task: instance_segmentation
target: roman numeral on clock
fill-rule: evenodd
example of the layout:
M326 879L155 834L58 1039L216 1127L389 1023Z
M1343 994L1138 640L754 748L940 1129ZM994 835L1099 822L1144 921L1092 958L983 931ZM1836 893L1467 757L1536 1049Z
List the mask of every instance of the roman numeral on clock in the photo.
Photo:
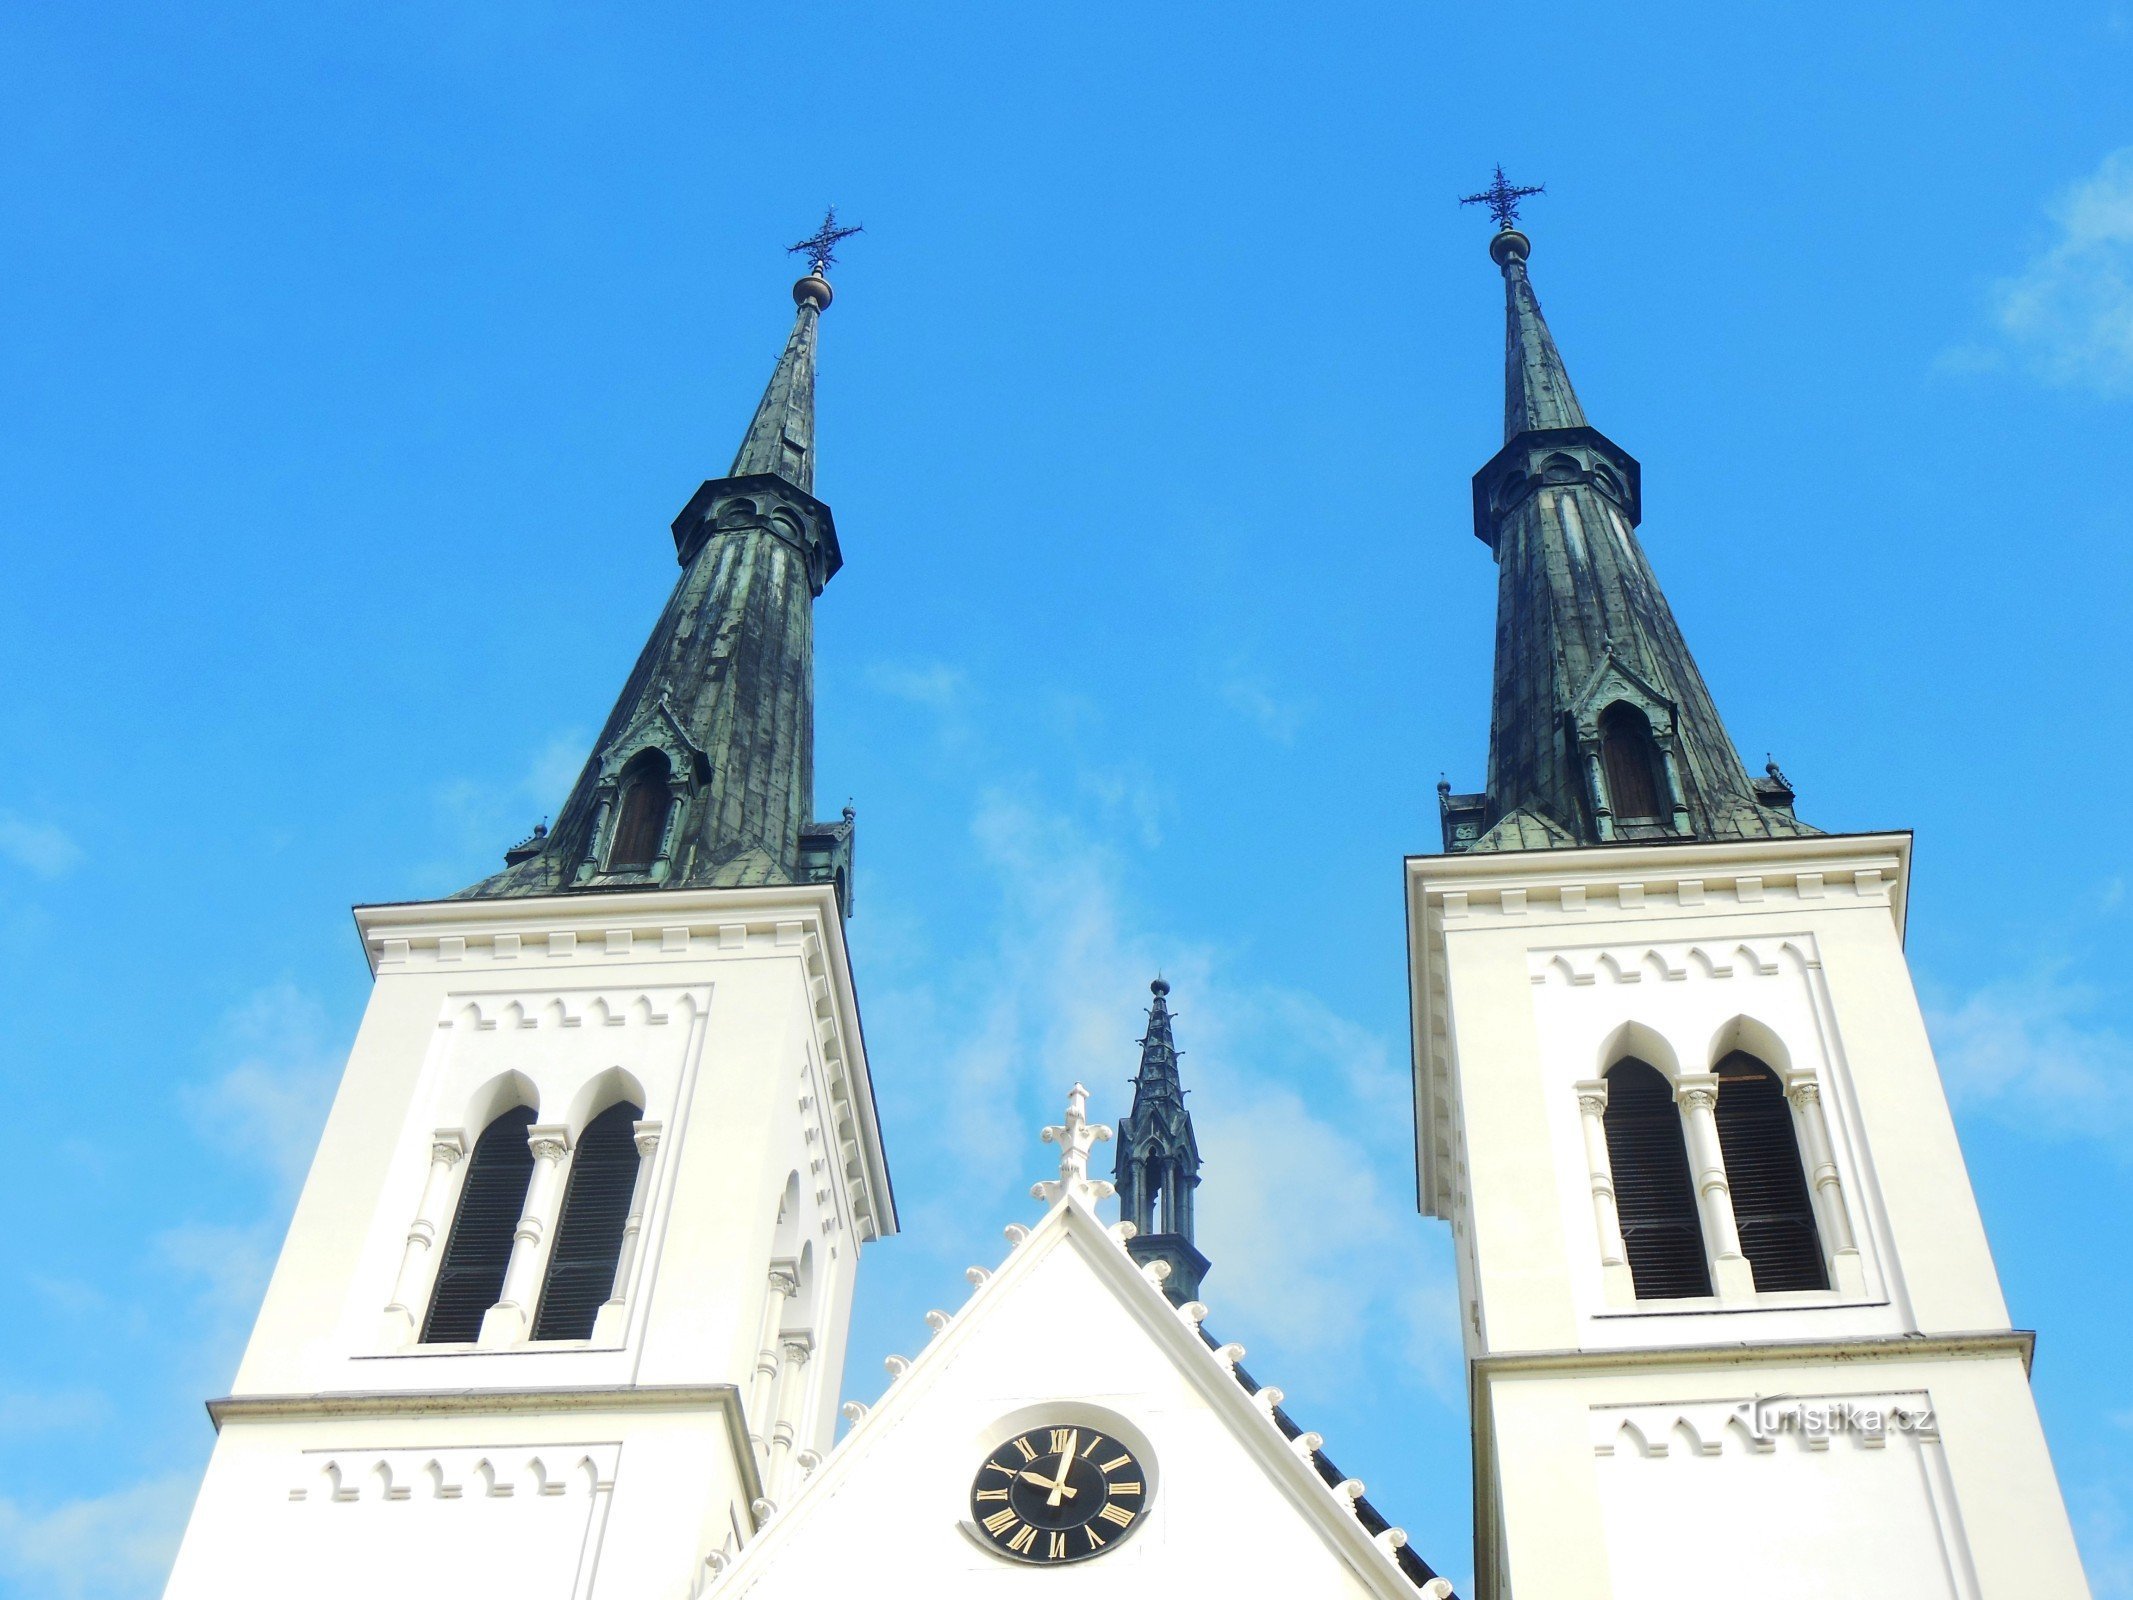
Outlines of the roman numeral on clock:
M1015 1525L1019 1520L1015 1512L1009 1508L992 1514L984 1519L983 1525L987 1532L995 1536L1002 1534L1010 1527Z
M1133 1519L1133 1513L1115 1504L1107 1504L1098 1515L1099 1519L1121 1527L1129 1526Z
M979 1502L1006 1502L1009 1498L1010 1491L1005 1488L979 1490L974 1497Z
M1026 1436L1021 1436L1013 1440L1014 1447L1020 1452L1025 1462L1034 1462L1039 1452L1029 1442Z
M1065 1558L1067 1552L1065 1532L1053 1531L1048 1534L1047 1557L1054 1560Z
M1024 1525L1008 1540L1007 1547L1010 1551L1020 1554L1028 1553L1033 1547L1038 1530L1032 1526Z

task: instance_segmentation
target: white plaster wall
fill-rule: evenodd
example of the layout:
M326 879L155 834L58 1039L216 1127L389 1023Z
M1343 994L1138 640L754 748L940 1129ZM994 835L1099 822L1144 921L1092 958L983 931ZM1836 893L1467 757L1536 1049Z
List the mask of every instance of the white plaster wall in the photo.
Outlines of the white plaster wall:
M739 1418L756 1385L773 1251L806 1259L808 1291L782 1306L781 1331L810 1333L815 1353L799 1374L801 1433L782 1460L831 1443L859 1246L894 1224L841 932L828 891L801 888L370 908L359 915L377 981L232 1392L240 1402L323 1396L371 1397L362 1418L263 1421L243 1403L218 1438L171 1593L284 1593L325 1583L368 1594L362 1573L424 1571L490 1559L538 1593L578 1594L559 1550L586 1533L595 1500L609 1534L589 1558L611 1592L684 1593L707 1550L735 1542L757 1488L744 1431L768 1431L768 1416ZM410 1345L386 1316L441 1129L462 1129L470 1149L509 1080L545 1122L579 1130L603 1105L634 1097L661 1128L622 1321L598 1340L453 1347ZM494 1446L524 1463L590 1459L596 1488L504 1496L428 1495L400 1467ZM350 1452L388 1461L410 1498L291 1500L313 1462ZM432 1396L500 1396L486 1421L438 1417ZM587 1414L588 1395L687 1391L691 1398ZM427 1273L441 1253L467 1163L460 1162L439 1208ZM288 1550L316 1549L313 1583L291 1583ZM526 1406L525 1391L555 1394L553 1406ZM778 1209L790 1182L796 1204L782 1226ZM612 1534L634 1528L621 1561Z
M712 1592L720 1600L798 1600L853 1593L953 1596L1207 1593L1360 1597L1414 1589L1389 1568L1375 1588L1337 1554L1313 1524L1312 1513L1353 1519L1314 1478L1306 1488L1313 1510L1275 1481L1129 1307L1059 1232L1022 1247L1043 1252L1006 1296L961 1314L981 1321L941 1333L944 1348L898 1382L892 1396L842 1444L815 1484L763 1534L763 1546ZM1093 1560L1033 1569L994 1554L967 1528L971 1484L985 1456L1016 1432L1048 1421L1095 1427L1129 1443L1148 1470L1149 1514L1130 1536ZM1254 1414L1247 1425L1263 1450L1288 1452L1273 1422ZM1154 1291L1135 1285L1150 1318L1177 1318Z
M1477 1399L1477 1527L1482 1599L1680 1593L2085 1595L2071 1534L1901 946L1908 840L1877 836L1411 862L1409 884L1425 1201L1453 1220ZM1671 1073L1706 1073L1737 1041L1777 1069L1814 1075L1862 1271L1860 1288L1706 1301L1608 1302L1576 1084L1632 1053ZM1931 1396L1940 1436L1859 1449L1596 1454L1592 1418L1621 1405L1720 1404L1786 1391L1812 1395L1913 1391ZM1942 1359L1882 1360L1914 1335L1942 1341ZM1830 1351L1872 1359L1871 1374L1831 1373Z
M1753 1600L1868 1594L1959 1600L2076 1600L2088 1594L2020 1358L2014 1354L1855 1362L1766 1360L1746 1364L1501 1375L1484 1390L1505 1514L1509 1563L1504 1594L1685 1600L1719 1591ZM1764 1418L1791 1405L1908 1413L1908 1426L1753 1434L1742 1419L1758 1400Z
M280 1600L291 1595L373 1597L381 1594L510 1595L585 1600L597 1578L604 1593L683 1596L705 1550L721 1545L746 1513L722 1419L714 1413L575 1410L568 1414L232 1422L219 1437L209 1476L165 1593L172 1600Z

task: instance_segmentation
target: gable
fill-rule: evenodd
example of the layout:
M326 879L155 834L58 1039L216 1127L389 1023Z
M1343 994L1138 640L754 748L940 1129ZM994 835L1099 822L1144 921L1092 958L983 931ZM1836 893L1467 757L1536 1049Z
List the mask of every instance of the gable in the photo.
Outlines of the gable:
M1014 1595L1042 1582L1057 1592L1169 1592L1188 1588L1381 1600L1413 1600L1418 1591L1393 1561L1390 1538L1375 1541L1309 1458L1315 1435L1291 1442L1271 1413L1272 1390L1256 1402L1237 1381L1229 1358L1207 1347L1195 1324L1171 1305L1079 1198L1061 1200L803 1487L705 1595L802 1600L843 1592L924 1592L930 1595ZM1094 1557L1037 1573L994 1552L971 1527L971 1485L987 1455L1018 1434L1057 1426L1097 1430L1127 1446L1145 1469L1148 1511L1137 1526Z

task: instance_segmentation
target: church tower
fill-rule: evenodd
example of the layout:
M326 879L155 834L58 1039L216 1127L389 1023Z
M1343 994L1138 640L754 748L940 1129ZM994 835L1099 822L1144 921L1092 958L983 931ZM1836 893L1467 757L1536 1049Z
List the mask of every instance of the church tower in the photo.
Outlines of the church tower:
M1912 852L1908 833L1824 834L1794 817L1792 790L1775 766L1748 776L1641 546L1639 463L1587 420L1528 277L1529 244L1499 173L1492 257L1504 280L1508 319L1505 444L1474 478L1475 528L1500 568L1488 787L1465 795L1440 784L1444 854L1409 859L1406 876L1421 1208L1454 1228L1472 1402L1479 1599L1880 1594L1968 1600L2087 1594L2027 1377L2034 1336L2011 1327L1902 948Z
M689 1596L812 1471L832 1440L858 1254L897 1226L846 949L854 817L812 818L812 606L842 561L830 508L814 496L816 350L834 226L815 239L790 336L728 474L702 484L672 525L680 576L555 823L510 850L501 871L446 901L359 907L356 922L375 978L372 995L232 1392L209 1406L219 1437L167 1592L177 1600L214 1596L453 1594Z
M1168 1003L1170 985L1159 977L1150 985L1152 998L1130 1113L1118 1126L1115 1177L1121 1220L1133 1224L1134 1233L1126 1245L1130 1256L1144 1264L1160 1260L1169 1267L1162 1287L1179 1306L1195 1301L1210 1264L1194 1245L1194 1193L1199 1184L1200 1158L1189 1111L1185 1107Z

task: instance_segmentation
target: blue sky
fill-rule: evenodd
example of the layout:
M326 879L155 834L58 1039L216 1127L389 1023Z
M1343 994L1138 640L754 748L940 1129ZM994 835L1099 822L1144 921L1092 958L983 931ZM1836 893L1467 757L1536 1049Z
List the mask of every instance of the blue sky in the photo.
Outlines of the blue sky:
M138 5L0 11L0 913L0 1072L15 1113L0 1343L0 1587L25 1595L152 1595L211 1441L199 1400L226 1387L367 986L347 906L451 891L557 802L674 575L667 520L729 457L788 323L786 242L832 202L860 222L824 330L820 475L848 560L818 609L819 809L860 811L855 958L906 1233L867 1254L848 1391L866 1399L1027 1205L1039 1127L1077 1075L1118 1115L1149 976L1169 974L1210 1166L1202 1195L1213 1321L1438 1565L1469 1574L1465 1418L1444 1228L1412 1213L1399 857L1435 847L1434 783L1481 781L1495 572L1470 530L1467 480L1500 439L1501 301L1482 218L1451 203L1499 162L1550 192L1529 208L1534 275L1588 411L1645 464L1646 542L1744 753L1776 752L1819 825L1918 830L1910 946L2015 1320L2041 1331L2035 1388L2099 1594L2133 1596L2133 1386L2123 1360L2133 1127L2127 963L2133 515L2119 481L2133 405L2133 8L2104 5L1777 8L944 6Z

